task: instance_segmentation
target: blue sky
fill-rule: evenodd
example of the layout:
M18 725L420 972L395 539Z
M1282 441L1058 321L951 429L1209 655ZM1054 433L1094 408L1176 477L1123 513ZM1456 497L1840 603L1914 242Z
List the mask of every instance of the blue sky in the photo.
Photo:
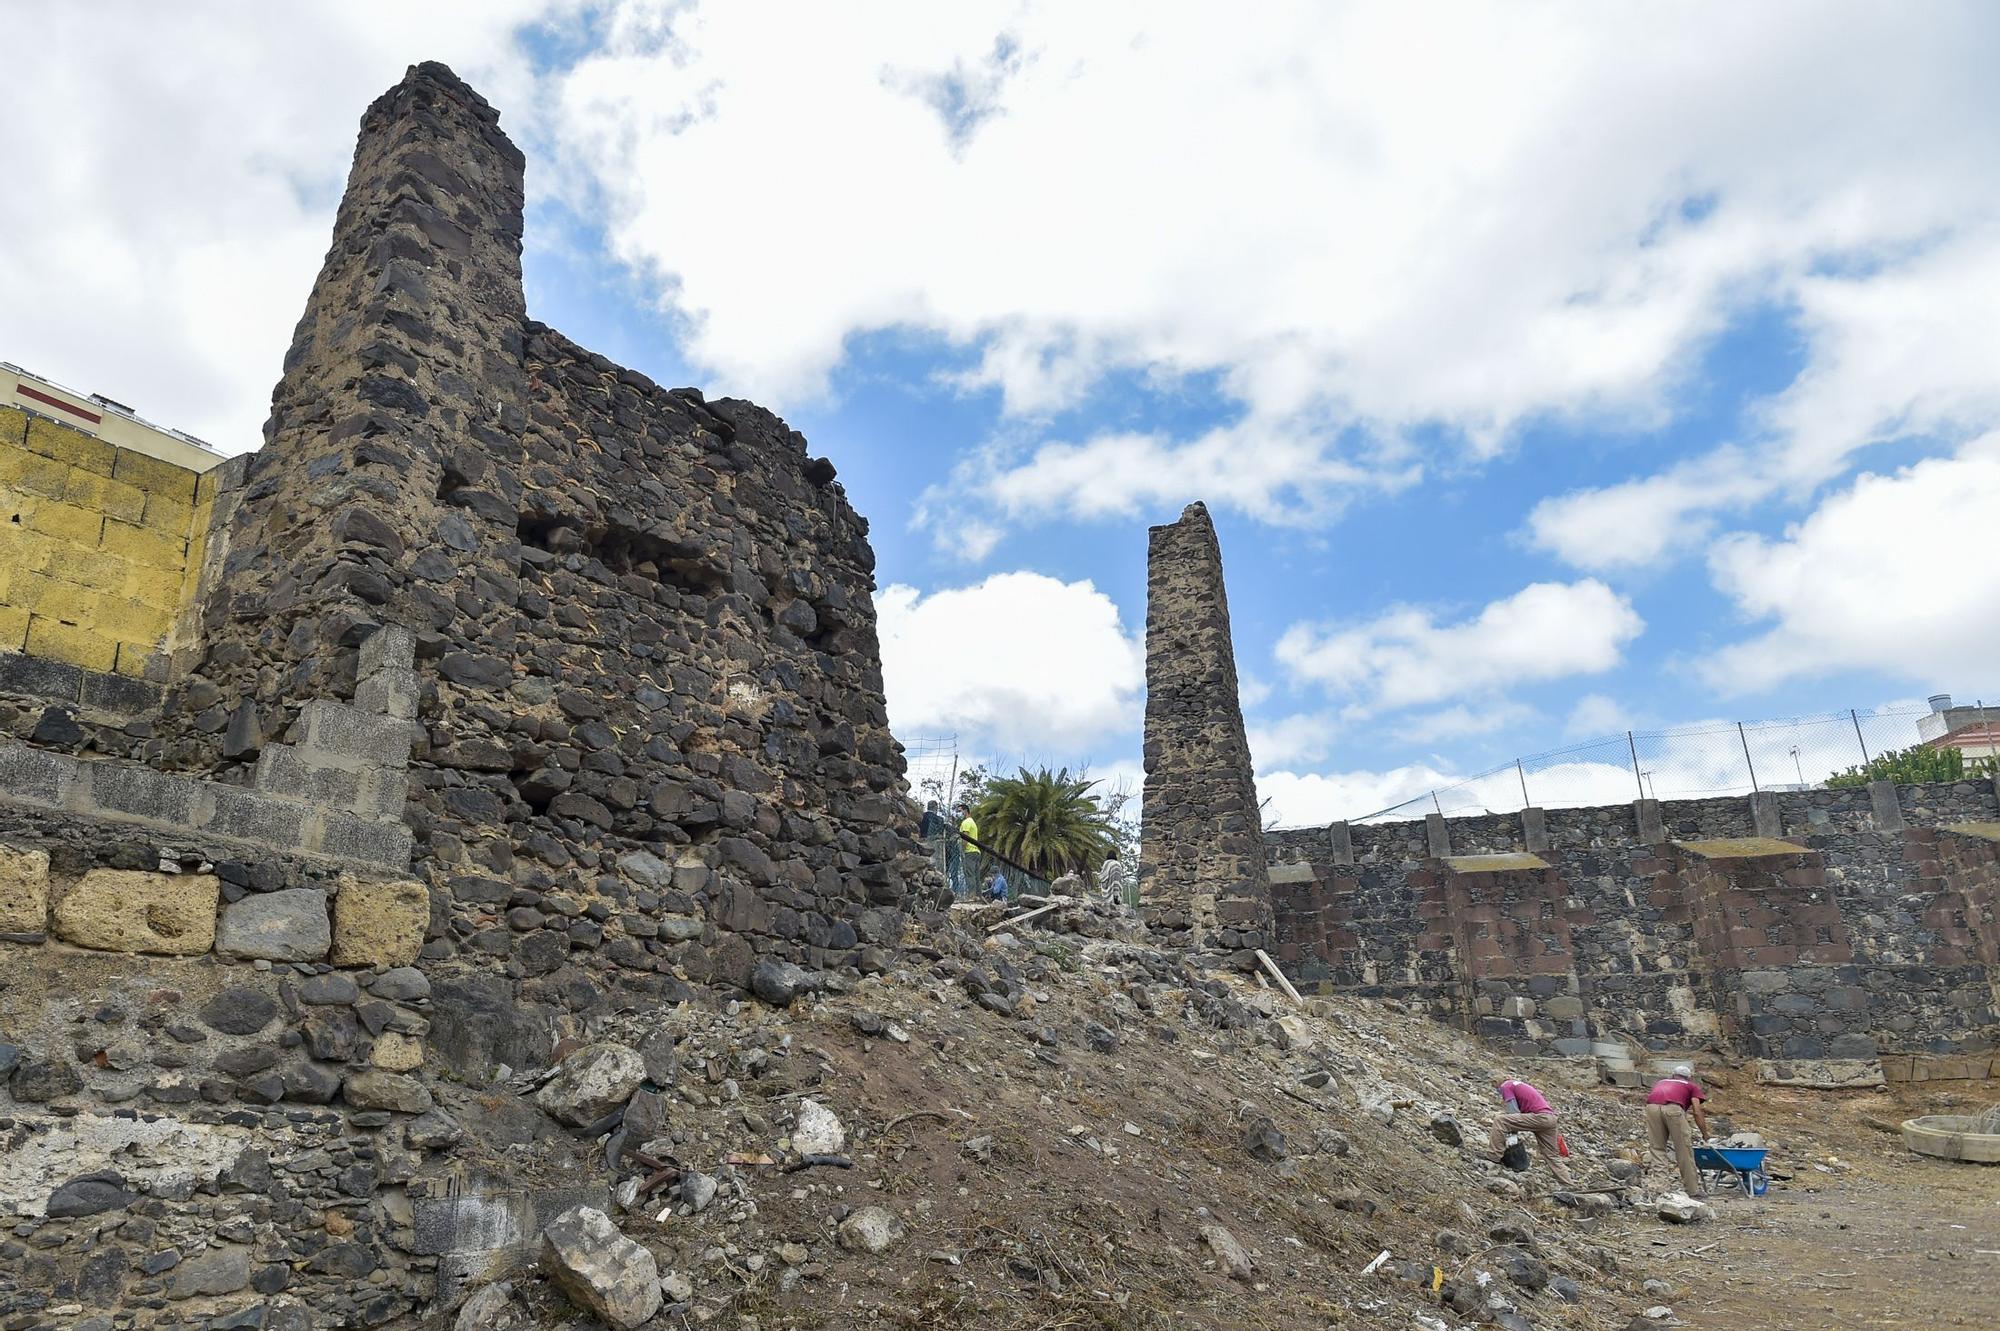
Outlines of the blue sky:
M1511 757L1626 728L1808 713L1949 692L1993 694L2000 565L1981 551L2000 486L2000 95L1988 69L2000 22L1984 5L1693 5L1642 13L1579 5L1460 5L1447 24L1411 7L1272 4L1230 29L1199 7L729 5L513 1L469 7L291 6L274 13L20 6L41 37L97 57L24 74L21 188L0 199L0 355L236 447L251 441L318 258L360 109L413 59L444 58L489 95L531 162L526 274L531 314L653 378L764 401L831 457L874 532L892 720L907 739L955 734L967 758L1070 763L1131 783L1139 751L1145 528L1205 498L1221 533L1260 787L1287 823L1358 814Z

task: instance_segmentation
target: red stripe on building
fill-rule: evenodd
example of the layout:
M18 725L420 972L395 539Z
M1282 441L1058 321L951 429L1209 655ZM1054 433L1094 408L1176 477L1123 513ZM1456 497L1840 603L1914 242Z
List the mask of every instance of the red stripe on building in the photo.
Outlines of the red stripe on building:
M39 402L62 410L95 424L102 421L101 415L36 390L24 384L17 384L17 393Z

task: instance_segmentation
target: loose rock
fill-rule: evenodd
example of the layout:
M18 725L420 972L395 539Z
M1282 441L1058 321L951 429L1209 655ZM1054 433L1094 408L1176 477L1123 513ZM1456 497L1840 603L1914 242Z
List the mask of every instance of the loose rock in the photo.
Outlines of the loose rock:
M544 1230L542 1266L552 1279L572 1300L614 1328L634 1328L652 1318L661 1305L662 1293L657 1264L651 1252L624 1235L603 1212L591 1207L576 1207L564 1213Z

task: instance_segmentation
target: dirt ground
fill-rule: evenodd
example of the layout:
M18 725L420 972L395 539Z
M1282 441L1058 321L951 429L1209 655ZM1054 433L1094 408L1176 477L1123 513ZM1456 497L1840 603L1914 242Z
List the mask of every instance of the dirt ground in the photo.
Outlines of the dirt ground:
M1732 1096L1738 1126L1758 1129L1780 1144L1772 1160L1795 1177L1775 1182L1765 1198L1719 1200L1716 1225L1632 1234L1630 1251L1655 1254L1646 1264L1673 1284L1672 1296L1660 1298L1683 1324L1705 1331L1827 1331L1851 1328L1993 1328L2000 1321L2000 1167L1957 1164L1912 1155L1886 1127L1919 1113L1967 1113L1987 1103L1948 1092L1848 1095L1749 1090Z

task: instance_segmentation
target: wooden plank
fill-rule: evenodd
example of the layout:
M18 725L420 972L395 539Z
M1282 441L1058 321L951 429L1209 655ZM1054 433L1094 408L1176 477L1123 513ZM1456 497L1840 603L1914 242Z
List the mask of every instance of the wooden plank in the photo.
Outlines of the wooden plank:
M1058 909L1069 902L1057 901L999 922L989 928L989 933L993 933Z
M1278 986L1296 1003L1302 1004L1303 1000L1292 984L1282 973L1275 963L1263 949L1257 949L1254 954L1264 969Z

